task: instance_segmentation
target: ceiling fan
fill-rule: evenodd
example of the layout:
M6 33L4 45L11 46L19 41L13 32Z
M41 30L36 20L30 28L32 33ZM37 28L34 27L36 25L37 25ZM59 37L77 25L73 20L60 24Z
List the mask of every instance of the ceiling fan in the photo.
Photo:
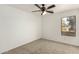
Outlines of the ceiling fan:
M54 4L47 7L45 7L45 4L41 4L42 6L42 7L37 4L34 4L35 6L39 8L39 10L31 11L34 12L41 12L41 15L45 15L47 12L50 13L55 13L53 11L49 11L49 9L56 7Z

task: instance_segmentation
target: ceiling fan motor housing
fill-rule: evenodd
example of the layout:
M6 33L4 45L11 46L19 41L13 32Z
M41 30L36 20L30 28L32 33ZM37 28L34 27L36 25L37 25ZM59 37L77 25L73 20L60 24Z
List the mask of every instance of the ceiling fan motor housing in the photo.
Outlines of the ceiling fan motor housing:
M41 7L41 11L45 11L47 9L45 7Z

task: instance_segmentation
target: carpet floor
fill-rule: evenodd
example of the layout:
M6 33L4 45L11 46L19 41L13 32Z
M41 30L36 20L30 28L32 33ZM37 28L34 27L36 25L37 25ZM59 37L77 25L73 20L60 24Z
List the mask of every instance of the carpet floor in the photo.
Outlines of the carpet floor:
M35 41L34 41L30 43L24 45L11 50L3 53L4 54L78 54L79 52L79 47L77 47L73 46L60 43L55 42L50 40L40 39Z

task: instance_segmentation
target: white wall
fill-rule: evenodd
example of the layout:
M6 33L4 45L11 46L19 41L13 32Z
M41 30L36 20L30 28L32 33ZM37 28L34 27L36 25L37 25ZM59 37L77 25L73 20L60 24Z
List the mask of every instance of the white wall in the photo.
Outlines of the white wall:
M23 44L25 44L37 39L41 38L41 17L37 15L31 14L33 13L25 12L23 11L15 8L4 5L0 5L0 53L1 53L10 49L12 49Z
M57 41L66 43L74 45L79 46L79 10L75 9L77 10L72 10L58 13L54 14L50 15L52 14L47 15L43 17L43 38L46 39ZM76 37L66 36L61 36L61 17L70 16L71 16L74 15L76 16Z

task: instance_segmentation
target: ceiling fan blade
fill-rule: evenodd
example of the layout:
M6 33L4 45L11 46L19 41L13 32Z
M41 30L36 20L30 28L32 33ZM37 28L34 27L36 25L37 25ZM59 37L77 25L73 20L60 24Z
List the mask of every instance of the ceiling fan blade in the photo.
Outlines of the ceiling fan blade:
M31 11L34 12L40 12L42 10L34 10L36 11Z
M55 13L52 11L45 11L49 13Z
M41 9L41 7L37 4L35 4L35 6Z
M49 6L47 9L50 9L56 6L54 5Z

